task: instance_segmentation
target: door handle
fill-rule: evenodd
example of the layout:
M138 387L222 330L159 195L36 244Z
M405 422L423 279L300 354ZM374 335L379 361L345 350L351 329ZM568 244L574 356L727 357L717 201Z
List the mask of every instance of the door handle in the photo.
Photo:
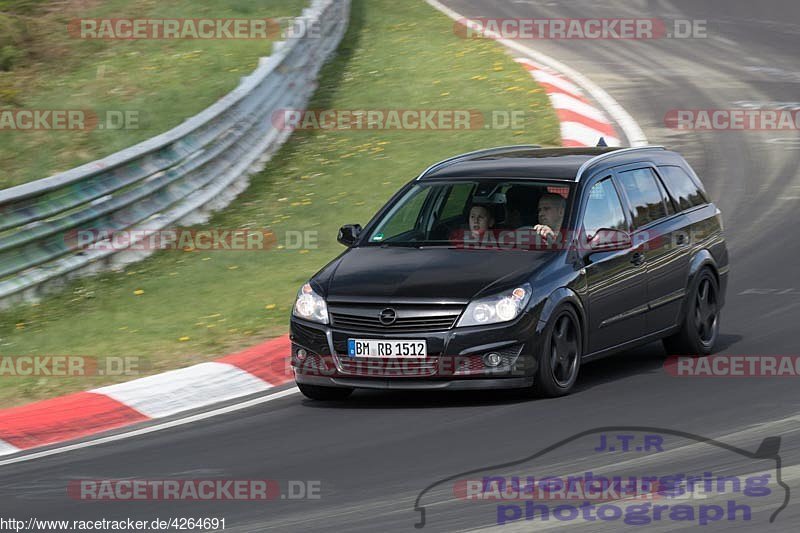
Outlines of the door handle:
M630 262L635 265L638 266L642 265L645 261L645 257L644 253L640 252L635 252L632 256Z

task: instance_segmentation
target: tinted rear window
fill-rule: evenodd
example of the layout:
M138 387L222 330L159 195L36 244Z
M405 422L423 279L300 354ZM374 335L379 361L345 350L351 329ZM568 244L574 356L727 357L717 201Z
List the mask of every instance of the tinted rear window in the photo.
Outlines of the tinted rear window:
M678 202L680 210L685 210L700 205L705 204L706 200L701 192L692 179L682 168L675 166L660 166L658 168L666 186L673 197Z
M648 168L619 172L619 179L622 186L630 203L635 227L640 227L667 216L667 212L664 204L663 199L652 170Z

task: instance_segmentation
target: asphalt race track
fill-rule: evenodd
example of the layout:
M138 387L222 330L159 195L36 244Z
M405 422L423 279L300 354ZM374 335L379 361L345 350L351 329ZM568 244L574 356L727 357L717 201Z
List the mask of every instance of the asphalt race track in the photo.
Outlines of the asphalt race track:
M558 441L598 427L639 426L690 433L754 452L765 438L779 436L782 477L794 496L800 497L800 378L677 378L664 371L665 352L659 343L584 366L574 394L558 400L533 400L511 393L357 393L346 403L314 403L294 394L197 422L139 436L0 467L0 514L21 519L94 519L196 517L225 518L228 531L387 531L412 529L421 516L413 507L418 494L431 484L459 473L522 459ZM800 100L800 3L790 0L673 0L588 2L579 0L447 0L447 6L468 17L637 18L708 19L707 39L537 41L524 43L581 71L613 96L638 122L652 144L664 144L685 154L723 212L731 259L731 278L717 354L797 355L800 309L800 136L797 131L694 132L669 129L663 119L672 109L727 109L756 104L769 108ZM109 478L261 479L319 481L320 499L257 501L77 501L66 494L69 480ZM675 437L674 446L639 463L640 470L698 472L725 469L742 475L770 468L740 454L712 450L707 442ZM428 492L427 531L478 529L496 525L495 515L487 507L454 500L452 488ZM599 440L587 435L582 446L575 442L555 450L543 465L566 473L634 461L630 455L592 453ZM800 525L799 505L792 499L771 525L753 522L718 522L708 530L796 531ZM586 531L632 530L615 522L569 522L538 524L519 521L520 528L558 527ZM645 527L661 531L697 527L695 522L662 521ZM783 498L775 494L762 506L771 513ZM632 432L610 428L608 434Z

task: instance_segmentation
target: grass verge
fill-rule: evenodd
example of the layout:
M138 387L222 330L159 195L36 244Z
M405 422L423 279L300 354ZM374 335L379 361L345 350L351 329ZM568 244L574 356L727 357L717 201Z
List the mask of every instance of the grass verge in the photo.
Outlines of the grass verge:
M495 145L529 143L559 145L558 121L543 91L495 42L459 39L451 21L421 1L400 4L392 0L353 0L351 25L336 57L323 69L319 89L309 107L315 109L467 109L524 111L524 122L519 128L443 131L298 131L229 208L216 216L203 227L272 229L282 243L270 251L188 252L163 251L121 273L107 273L71 283L62 294L0 314L0 355L60 354L145 357L152 373L207 360L286 332L289 313L298 286L343 249L335 240L338 227L345 223L364 223L399 187L432 162L460 152ZM125 379L106 376L102 378L0 378L0 405L9 405ZM288 230L319 232L316 248L288 249L282 237Z
M0 189L51 175L110 154L169 129L205 108L235 87L241 77L254 69L260 56L270 55L271 43L263 40L206 39L138 40L90 40L75 38L68 30L69 21L80 18L164 19L169 18L279 18L297 15L310 0L172 0L165 2L150 0L0 0L0 110L90 110L100 117L128 113L133 118L125 127L84 130L15 130L0 123Z

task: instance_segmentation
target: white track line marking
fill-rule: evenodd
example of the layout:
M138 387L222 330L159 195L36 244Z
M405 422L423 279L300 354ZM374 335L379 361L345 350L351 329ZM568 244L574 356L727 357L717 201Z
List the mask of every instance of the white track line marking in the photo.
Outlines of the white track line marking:
M633 118L614 98L584 75L563 63L545 54L536 51L518 42L503 38L495 32L483 28L484 34L496 40L505 46L526 55L537 62L543 64L564 75L571 81L578 85L603 107L604 109L621 128L631 146L643 146L648 144L647 138L638 124ZM425 0L428 4L456 21L464 21L465 17L436 0ZM475 20L473 24L480 25Z
M0 466L23 462L107 443L118 441L151 433L162 430L184 425L224 414L241 410L298 393L299 389L295 386L288 389L264 396L213 410L142 428L117 434L37 452L3 460L0 460Z

